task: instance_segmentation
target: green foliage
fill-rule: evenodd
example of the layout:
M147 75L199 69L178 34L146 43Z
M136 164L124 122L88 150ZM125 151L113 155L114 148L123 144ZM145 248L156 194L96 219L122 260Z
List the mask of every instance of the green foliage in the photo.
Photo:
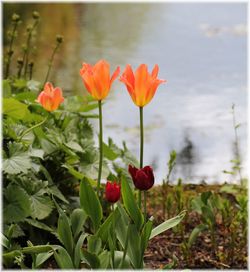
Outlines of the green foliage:
M93 224L94 230L98 230L97 229L100 225L101 220L103 215L102 210L102 208L99 199L96 194L92 187L87 178L84 178L80 185L80 201L82 209L83 209L90 218Z

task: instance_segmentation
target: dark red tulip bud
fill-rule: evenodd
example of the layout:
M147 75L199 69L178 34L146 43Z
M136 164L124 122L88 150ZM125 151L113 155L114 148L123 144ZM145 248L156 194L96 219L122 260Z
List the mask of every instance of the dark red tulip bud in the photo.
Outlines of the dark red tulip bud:
M113 203L117 202L120 198L121 192L121 188L120 184L119 184L115 182L112 183L108 181L107 180L105 193L106 195L106 200L109 202Z
M133 182L136 188L143 191L148 190L153 186L154 182L154 177L153 170L151 166L145 166L144 168L138 169L137 168L130 165L129 164L128 170L133 180Z

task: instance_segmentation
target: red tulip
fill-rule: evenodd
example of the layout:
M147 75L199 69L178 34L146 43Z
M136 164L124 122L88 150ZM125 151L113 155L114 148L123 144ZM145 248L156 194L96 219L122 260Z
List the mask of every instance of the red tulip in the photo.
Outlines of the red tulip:
M120 184L119 184L115 182L112 183L108 181L107 180L105 193L106 195L106 200L109 202L113 203L117 202L120 198L121 192L121 188Z
M154 177L153 170L151 166L145 166L144 168L138 169L137 168L130 165L129 166L128 170L133 180L133 182L136 188L143 191L149 190L152 187L154 183Z
M52 111L56 110L59 106L64 100L63 96L62 95L62 91L59 87L55 87L54 89L53 85L49 82L47 82L44 87L44 89L39 95L36 101L40 103L43 107L45 109L48 111Z
M82 68L80 70L80 75L85 86L87 90L92 96L94 99L99 100L103 100L108 94L110 90L111 86L113 82L117 77L120 72L120 68L118 66L111 77L110 76L110 68L109 63L104 60L101 60L98 62L93 66L89 64L85 63L82 64Z
M137 106L142 107L149 103L152 99L160 83L166 82L166 80L162 80L157 78L159 69L158 65L155 65L151 73L148 72L148 69L146 64L141 64L137 69L135 73L133 71L130 65L127 65L120 79L126 86L129 93L133 101Z

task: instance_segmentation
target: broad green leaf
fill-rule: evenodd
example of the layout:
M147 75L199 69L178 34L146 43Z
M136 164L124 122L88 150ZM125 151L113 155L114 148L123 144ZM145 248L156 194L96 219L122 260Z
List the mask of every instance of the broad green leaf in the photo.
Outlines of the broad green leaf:
M175 217L168 220L159 225L152 230L151 234L149 239L151 239L161 233L169 229L174 227L175 226L180 223L185 216L186 215L186 211L185 210L180 213L180 214Z
M22 221L31 214L31 205L30 201L29 196L24 189L17 185L10 184L5 190L4 193L4 198L5 198L3 214L4 214L3 218L5 223L9 223Z
M98 257L100 261L100 269L108 269L108 268L110 261L110 252L106 250L104 250Z
M22 248L22 252L28 254L35 254L44 253L50 251L55 246L47 245L38 245L34 246L31 246ZM56 246L56 248L58 247L60 246Z
M119 213L115 214L115 229L117 237L123 248L125 248L128 226L131 220L130 219L126 212L120 203L118 203L118 207ZM116 208L115 212L117 210Z
M117 157L118 159L118 154L115 153L108 145L103 142L103 152L104 156L110 160L112 160L112 161L116 159Z
M34 157L40 158L43 159L44 153L45 152L41 149L30 148L29 151L29 156Z
M192 230L192 231L189 237L188 244L188 248L190 249L193 243L194 243L198 236L200 232L201 232L207 228L207 226L202 224L201 224L197 226Z
M79 238L74 249L74 260L75 268L79 268L81 259L81 255L83 243L85 239L88 235L89 234L82 233Z
M100 237L103 242L107 242L108 238L109 230L110 229L112 220L114 216L114 213L110 213L109 215L102 225L101 225L96 234L96 236Z
M76 268L74 266L71 258L67 251L62 247L61 246L56 250L54 252L54 256L56 261L58 265L61 269L72 269Z
M136 226L139 231L143 223L143 217L141 212L138 207L134 196L130 187L128 183L125 179L126 178L122 177L122 184L121 186L122 196L124 204L125 207L132 220L133 220L136 225Z
M13 82L13 86L17 88L18 89L22 89L26 87L27 85L27 81L24 79L17 79L19 78L15 79L14 84Z
M58 226L57 231L61 242L62 242L70 256L73 256L73 249L74 245L73 238L72 234L69 220L64 212L59 215L58 224Z
M33 219L38 219L40 220L46 218L52 211L54 207L53 203L50 198L50 197L43 195L39 195L39 191L37 194L31 195L30 194L31 208L32 208L31 215Z
M7 237L1 233L1 242L3 246L3 247L8 248L9 246L9 241Z
M54 253L52 250L44 253L41 253L37 254L36 259L35 266L36 270L38 268L40 268L40 266L50 258Z
M15 99L17 99L21 101L23 101L34 102L37 97L37 95L36 94L29 91L25 92L22 92L15 95Z
M27 218L24 220L29 224L37 228L51 232L53 232L53 229L47 225L43 223L33 219Z
M97 254L98 255L101 249L102 243L101 239L98 237L94 235L92 235L88 237L88 252Z
M131 270L132 268L131 263L130 265L130 260L127 254L126 256L123 264L122 266L123 253L125 252L121 251L115 251L114 258L115 256L115 268L122 269L127 269Z
M31 168L31 161L27 151L24 150L22 145L18 143L13 142L8 144L9 151L9 155L4 157L3 164L3 170L5 173L12 174L17 174L22 172L25 173Z
M132 224L130 224L128 228L128 248L127 253L130 259L132 264L133 264L133 268L138 269L144 268L142 266L142 261L144 251L142 251L141 244L141 239L140 234L137 229L136 225Z
M103 215L102 212L102 208L99 199L96 194L93 188L90 184L87 178L86 177L81 181L80 186L80 201L82 209L83 209L90 218L94 226L95 231L97 230L100 225L101 220Z
M93 253L91 253L84 249L82 249L82 253L83 257L82 260L86 262L92 269L98 269L100 266L100 261L97 255Z
M66 146L71 149L78 152L84 152L83 148L76 142L75 141L71 141L67 143L65 143L65 147Z
M68 204L69 203L68 201L57 187L55 185L53 186L48 187L48 192L52 194L54 196L55 196L62 201ZM48 178L47 175L46 177Z
M30 114L29 109L28 111L28 106L24 104L13 98L4 98L3 101L3 114L19 120L24 119L26 115Z
M81 230L83 230L83 227L85 222L87 218L87 216L83 209L78 208L74 210L70 216L72 232L74 237L74 240L78 236Z
M153 226L153 223L150 219L144 226L142 232L141 240L141 244L142 252L144 252L146 250L148 243L152 230Z

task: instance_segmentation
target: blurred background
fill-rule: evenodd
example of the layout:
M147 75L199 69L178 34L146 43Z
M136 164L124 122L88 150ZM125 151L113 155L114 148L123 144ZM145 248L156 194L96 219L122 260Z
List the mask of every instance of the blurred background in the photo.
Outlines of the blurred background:
M232 106L234 102L237 123L241 124L238 130L240 152L243 168L242 173L246 176L247 130L247 3L142 3L138 4L122 3L66 3L62 4L44 3L3 3L3 26L6 33L11 27L11 15L15 12L19 14L23 22L18 31L18 47L13 58L17 59L21 54L20 46L26 39L25 26L32 20L31 15L34 10L38 11L41 17L32 56L35 64L33 79L43 82L47 71L48 62L55 42L55 37L58 33L64 36L64 42L55 60L50 79L56 86L61 86L65 94L84 94L85 92L79 73L82 61L94 64L100 59L105 59L110 63L113 71L118 64L123 72L127 62L135 68L142 63L146 63L150 71L156 63L160 66L159 78L166 79L167 83L160 86L153 100L144 108L145 136L144 164L153 164L158 184L166 177L169 152L175 149L177 153L177 165L172 179L182 178L184 182L199 183L204 181L208 183L236 182L235 178L222 172L231 169L231 160L235 158L235 138L233 126ZM111 137L119 146L124 140L132 152L139 158L139 113L137 108L132 102L124 85L117 80L113 85L112 90L103 108L104 122L104 141ZM6 35L3 37L4 47L7 43ZM16 70L13 60L11 70ZM92 125L97 126L97 120Z

